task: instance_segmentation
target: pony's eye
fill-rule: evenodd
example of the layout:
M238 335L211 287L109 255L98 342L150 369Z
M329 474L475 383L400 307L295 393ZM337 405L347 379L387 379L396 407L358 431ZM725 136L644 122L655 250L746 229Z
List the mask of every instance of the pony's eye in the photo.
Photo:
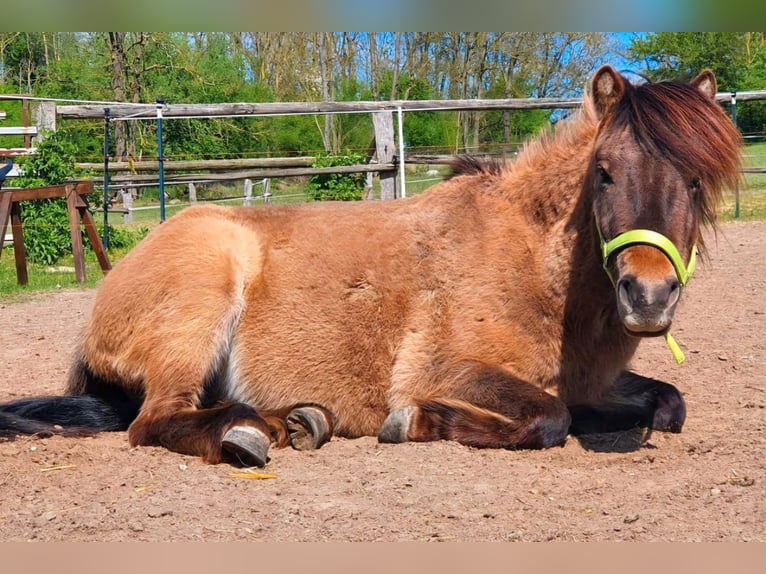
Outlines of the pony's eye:
M605 184L610 184L614 182L608 171L606 166L600 162L596 167L597 173L600 180L600 183Z
M690 182L689 187L690 191L695 192L697 192L701 190L702 184L699 178L695 178Z

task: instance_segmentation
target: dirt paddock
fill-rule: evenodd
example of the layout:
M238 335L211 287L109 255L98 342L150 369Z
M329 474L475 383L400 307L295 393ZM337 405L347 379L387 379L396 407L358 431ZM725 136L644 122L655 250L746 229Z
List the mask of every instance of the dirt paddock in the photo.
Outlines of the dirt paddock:
M662 340L646 340L632 364L638 372L676 384L687 399L688 419L682 434L655 433L641 446L631 432L579 441L570 437L565 446L544 451L476 450L453 443L379 445L374 438L351 440L335 439L316 452L273 450L267 478L236 478L231 467L206 465L195 459L157 448L129 448L125 432L84 439L23 439L0 443L0 541L200 540L205 541L440 541L766 541L766 235L766 223L725 223L717 240L710 237L711 257L689 284L672 331L686 353L688 362L678 367ZM88 315L94 290L66 290L36 296L25 302L0 304L0 401L40 394L57 394L61 391L73 343Z

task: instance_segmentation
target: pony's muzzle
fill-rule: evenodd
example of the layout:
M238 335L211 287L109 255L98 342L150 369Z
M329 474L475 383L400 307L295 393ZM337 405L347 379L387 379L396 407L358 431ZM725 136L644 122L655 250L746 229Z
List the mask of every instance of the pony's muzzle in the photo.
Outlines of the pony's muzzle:
M682 284L675 275L659 279L649 279L641 278L631 274L623 275L617 282L616 289L618 312L625 328L632 334L645 336L660 335L665 333L671 325L675 309L680 298Z

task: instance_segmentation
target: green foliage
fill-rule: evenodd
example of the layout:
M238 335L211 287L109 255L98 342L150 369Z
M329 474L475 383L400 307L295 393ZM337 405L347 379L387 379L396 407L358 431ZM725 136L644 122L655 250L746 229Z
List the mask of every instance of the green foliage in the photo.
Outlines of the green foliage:
M71 238L68 223L68 214L65 200L61 198L22 203L22 217L24 228L24 244L27 257L31 262L51 265L55 263L63 256L71 252Z
M24 240L27 258L34 263L53 264L71 250L71 238L69 230L66 202L64 198L50 199L23 203L21 215L24 227ZM35 155L22 158L18 164L23 175L17 179L17 184L23 188L30 188L61 184L65 182L76 174L74 146L69 142L65 132L61 131L50 134L39 144Z
M510 144L522 142L539 133L541 129L549 125L553 114L551 110L536 109L532 110L510 110L485 112L481 130L482 141L495 142L501 142ZM523 98L527 94L532 93L534 89L531 83L520 78L516 78L511 86L507 86L497 83L490 88L486 95L487 98L501 99L506 98Z
M651 79L665 79L669 77L684 77L691 78L704 69L709 67L716 75L720 89L725 90L734 89L738 81L737 77L741 70L736 66L741 48L743 33L719 32L659 32L635 39L631 45L630 51L633 58L644 63Z
M31 156L22 157L19 161L20 170L23 175L17 179L17 183L20 187L27 188L61 184L72 178L77 174L76 161L76 150L65 131L60 131L43 134L44 138L42 142L36 146L37 153Z
M0 32L0 92L73 99L151 103L160 98L171 104L190 103L317 101L326 95L337 102L395 98L413 100L484 97L572 96L584 83L584 75L615 56L602 33L526 32L338 32L325 35L330 42L328 54L322 54L319 32L262 33L258 32ZM322 114L290 116L178 119L164 122L164 154L170 159L212 159L229 157L313 155L320 149L367 150L373 137L369 114L333 114L326 128ZM763 32L664 32L632 35L629 67L653 77L691 76L704 67L716 72L721 90L759 90L766 86L766 40ZM487 145L519 142L550 121L551 114L545 110L463 112L407 111L403 128L407 151L460 152L463 146L482 148ZM112 124L111 155L128 150L136 160L157 157L156 124L148 114L140 120ZM104 120L64 119L58 125L69 131L80 161L102 160ZM766 129L766 102L748 102L738 107L738 125L747 133ZM8 102L8 125L21 125L20 102ZM7 147L24 145L22 136L9 136L3 141ZM119 50L113 47L113 34L124 34ZM118 132L117 125L132 127Z
M406 113L403 129L403 135L406 147L413 153L426 150L447 153L453 146L457 131L457 115L453 112L418 111ZM398 89L403 99L414 100L420 100L439 99L434 89L425 79L415 78L409 73L405 73L398 81ZM381 95L390 95L392 90L393 76L392 72L385 72L380 84Z
M365 173L332 173L312 176L309 180L307 187L307 193L310 198L316 201L330 201L334 200L347 201L360 200L363 196L365 180ZM361 153L347 151L341 154L322 154L318 156L312 166L318 168L351 165L365 163L365 157Z
M116 226L108 224L109 252L118 251L127 251L132 248L150 232L149 228L144 226L136 229L132 229L124 226ZM89 249L92 249L92 245L88 237L84 236L84 246ZM96 224L99 237L103 237L103 224Z
M635 39L630 47L631 57L646 66L650 79L662 79L673 77L691 78L704 69L711 69L716 76L719 91L761 90L766 84L766 39L763 32L659 32ZM766 129L766 102L758 101L738 106L737 125L744 132L759 132Z

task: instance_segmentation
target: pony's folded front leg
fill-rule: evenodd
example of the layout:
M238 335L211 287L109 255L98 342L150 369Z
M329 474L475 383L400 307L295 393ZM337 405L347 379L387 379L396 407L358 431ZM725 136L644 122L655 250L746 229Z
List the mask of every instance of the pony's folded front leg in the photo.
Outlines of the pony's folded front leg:
M199 409L186 403L153 403L147 400L142 407L141 412L129 428L129 439L132 446L162 446L176 452L197 456L212 464L226 462L240 466L264 466L268 460L267 452L272 441L271 429L265 420L251 407L242 403L233 403L209 408Z
M530 384L517 379L502 369L473 362L468 369L463 362L459 367L460 376L451 387L455 396L414 400L414 405L392 410L383 425L378 435L379 442L453 440L469 446L484 448L545 448L565 443L570 423L569 412L562 401Z
M300 403L295 405L279 409L259 411L259 415L266 421L270 428L273 443L279 448L290 446L297 450L316 450L332 438L335 422L335 418L332 412L320 405L312 403Z
M613 432L639 427L678 433L682 429L686 416L686 409L684 400L677 388L670 384L626 371L621 374L608 394L596 404L576 404L569 407L572 418L570 432L574 435Z

